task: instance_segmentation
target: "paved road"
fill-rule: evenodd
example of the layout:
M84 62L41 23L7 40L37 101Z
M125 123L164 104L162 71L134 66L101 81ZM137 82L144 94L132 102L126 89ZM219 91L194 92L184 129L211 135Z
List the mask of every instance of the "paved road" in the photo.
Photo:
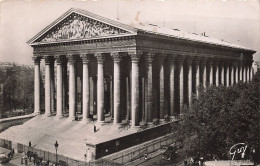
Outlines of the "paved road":
M159 155L151 159L146 160L145 162L140 164L140 165L145 166L152 166L150 165L155 166L173 166L175 163L177 166L176 162L172 162L172 163L169 161L162 159L162 155Z

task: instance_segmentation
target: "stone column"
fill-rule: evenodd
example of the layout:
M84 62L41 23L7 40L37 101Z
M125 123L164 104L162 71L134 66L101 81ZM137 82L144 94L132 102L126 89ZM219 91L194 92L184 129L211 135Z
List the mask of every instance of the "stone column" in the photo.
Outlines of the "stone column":
M146 93L145 110L145 122L149 122L147 123L153 122L152 106L153 102L153 93L152 89L153 85L152 84L153 80L152 75L153 70L152 67L152 63L154 55L153 53L148 53L145 58L146 58L146 89L147 89Z
M214 79L213 75L214 77L213 72L213 60L211 59L208 60L208 64L209 78L209 85L213 85L214 81Z
M233 85L234 83L234 67L232 63L230 66L230 85Z
M158 61L159 67L159 94L160 108L159 106L160 110L160 117L158 118L163 119L164 117L164 99L165 95L164 90L164 62L166 55L162 54L157 54Z
M200 65L201 69L201 82L202 80L201 85L201 87L202 85L205 90L207 82L206 65L207 61L207 60L204 56L201 60L201 65L200 63L201 67Z
M220 61L221 71L221 83L224 87L225 83L224 81L225 81L224 65L223 63L225 62L221 61Z
M100 123L104 123L105 119L104 112L104 70L103 72L105 56L101 53L95 53L95 57L97 58L97 78L97 110L98 118L97 122ZM115 119L115 116L114 117Z
M194 78L195 82L195 89L197 97L198 97L199 93L200 81L200 62L201 58L200 57L196 57L193 61L194 65L195 75L195 80Z
M192 96L192 82L193 84L192 79L192 72L193 74L192 67L193 61L194 57L190 56L186 58L187 66L187 71L188 79L187 90L188 96L187 103L189 107L191 106Z
M242 65L241 68L242 77L242 81L245 82L245 74L244 65Z
M89 74L89 68L90 56L86 54L84 54L80 56L82 60L83 64L83 68L82 83L83 83L82 88L82 108L83 114L82 123L85 123L90 121L89 117L90 111L90 95Z
M219 63L217 59L214 63L215 69L215 85L218 86L219 86Z
M63 110L64 112L62 113L66 113L66 111L68 103L68 86L67 71L67 58L64 58L63 61L63 82L62 80L63 86Z
M114 124L117 125L122 122L121 121L120 104L121 104L120 97L121 97L120 90L120 82L121 76L120 63L122 59L122 56L117 52L112 52L111 55L114 61L114 92L113 91L114 95Z
M170 116L174 116L175 112L176 114L175 105L175 83L174 79L176 68L177 70L177 64L176 66L177 60L177 56L175 55L169 55L170 69L170 73L168 74L170 74L169 78L170 76L169 82L170 80L170 88L169 86L170 94Z
M36 56L32 57L32 58L34 62L35 67L34 76L34 113L35 115L39 115L41 110L40 95L40 63L41 57L37 57Z
M75 69L76 57L72 56L74 55L70 55L68 56L69 62L69 120L75 120L76 110L76 74Z
M140 107L139 98L139 64L141 52L129 52L129 54L131 57L132 66L131 71L132 75L131 80L131 128L135 128L139 126L139 111Z
M236 79L237 81L236 82L238 83L240 79L239 77L240 77L239 65L237 65L236 74Z
M235 83L238 83L239 72L238 71L238 65L236 64L234 68L234 73L235 77L234 75L235 81Z
M244 82L248 82L248 73L247 68L248 70L247 66L244 66L244 76L245 74L244 78L245 76Z
M179 91L180 89L179 93L180 99L179 97L180 101L179 107L180 109L180 114L184 113L183 112L185 99L184 96L185 91L184 93L184 77L185 79L184 74L184 65L183 63L186 57L187 56L179 55L178 58L179 75L179 89L180 87Z
M251 70L252 72L251 67L252 66L248 66L248 81L251 82L252 76L251 75Z
M240 65L239 68L239 80L242 81L243 81L243 72L242 65Z
M54 67L54 60L52 60L50 66L50 71L51 75L50 73L51 83L51 112L55 112L55 82Z
M51 69L50 65L52 60L52 57L48 56L46 56L44 57L45 63L45 114L46 116L50 116L51 114L51 72L50 67Z
M63 60L61 56L55 56L56 61L57 65L57 100L56 105L57 103L56 112L56 116L57 118L61 118L63 115L63 85L62 81L63 83L62 72L63 69L62 64Z
M230 84L230 72L229 67L230 69L229 64L229 62L226 62L226 72L225 70L226 74L226 86L229 86Z

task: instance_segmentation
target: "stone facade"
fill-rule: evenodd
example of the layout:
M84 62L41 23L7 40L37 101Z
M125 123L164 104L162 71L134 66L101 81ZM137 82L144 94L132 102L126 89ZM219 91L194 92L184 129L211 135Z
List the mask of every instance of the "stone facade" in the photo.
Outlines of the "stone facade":
M97 123L104 123L106 113L110 112L115 125L120 124L122 120L131 120L132 129L139 127L141 121L150 123L155 119L162 119L168 116L174 116L182 113L185 105L190 106L192 95L197 93L200 86L204 88L210 85L221 85L228 86L241 81L252 81L252 57L255 51L241 47L219 42L204 42L187 38L176 37L166 33L161 34L125 25L79 9L71 9L30 40L28 44L33 47L33 58L35 66L35 110L35 114L40 114L40 62L43 58L45 62L45 115L49 116L55 113L58 119L63 116L67 105L69 105L69 120L75 120L78 112L82 113L83 117L82 122L87 123L92 114L97 114ZM81 107L78 107L78 97L79 91L82 96L80 100ZM55 87L55 78L55 74L57 82ZM207 41L206 37L200 37ZM81 88L78 90L79 84Z

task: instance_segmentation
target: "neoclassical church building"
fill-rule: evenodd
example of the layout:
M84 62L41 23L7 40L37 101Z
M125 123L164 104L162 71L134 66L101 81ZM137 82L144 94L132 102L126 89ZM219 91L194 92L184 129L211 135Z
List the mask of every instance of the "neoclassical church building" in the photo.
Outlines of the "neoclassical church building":
M161 120L167 117L174 117L182 113L185 107L189 107L193 96L198 94L198 89L212 85L221 86L229 86L240 81L247 82L252 79L252 66L254 50L219 40L203 35L183 32L177 29L171 29L149 24L126 25L94 14L84 10L72 8L32 38L28 43L33 49L33 58L35 66L34 103L34 114L49 118L66 119L66 122L87 124L94 120L96 125L105 124L106 118L111 117L115 129L124 121L130 121L132 131L138 130L141 124L150 124L157 120ZM106 149L111 153L154 138L144 139L144 134L137 139L137 135L123 141L128 143L121 146L121 142L111 142L99 150L97 145L88 145L94 149L93 158L105 156L102 150ZM44 78L45 95L41 97L40 84L42 73ZM40 65L44 65L45 73L40 72ZM155 138L160 136L160 131L153 133ZM120 146L116 149L112 146ZM44 101L44 107L41 106Z
M153 25L144 25L140 24L132 26L126 25L91 13L83 10L72 8L27 42L33 49L33 58L35 65L35 114L40 114L40 104L43 100L40 96L40 62L44 59L45 71L45 115L49 116L56 111L56 117L62 117L68 108L69 115L68 119L75 120L78 113L82 114L82 120L87 122L92 115L97 115L97 123L103 123L108 112L113 118L113 123L117 124L126 119L131 120L131 127L138 127L141 120L150 123L155 119L162 119L166 116L172 116L182 113L184 106L189 106L193 95L197 92L199 86L207 87L211 84L229 86L239 81L250 81L252 77L252 72L251 68L255 51L220 40L214 39L207 36L182 32L177 29L164 28Z

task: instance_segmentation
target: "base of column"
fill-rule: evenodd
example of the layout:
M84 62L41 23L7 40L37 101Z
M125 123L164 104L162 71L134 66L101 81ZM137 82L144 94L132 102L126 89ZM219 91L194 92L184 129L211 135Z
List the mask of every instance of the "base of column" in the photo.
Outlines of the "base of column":
M53 115L50 113L45 113L44 116L49 117Z
M97 124L105 124L105 121L97 121Z
M130 129L132 131L138 131L140 128L140 126L131 126Z
M121 124L122 123L117 123L113 122L113 126L119 127Z
M71 116L73 117L68 117L68 119L66 120L71 121L75 121L75 116Z
M40 112L34 112L33 115L35 116L40 115Z
M57 115L56 114L55 119L59 119L63 118L63 115Z
M81 120L80 123L86 124L87 123L91 122L91 119L89 118L85 118Z

